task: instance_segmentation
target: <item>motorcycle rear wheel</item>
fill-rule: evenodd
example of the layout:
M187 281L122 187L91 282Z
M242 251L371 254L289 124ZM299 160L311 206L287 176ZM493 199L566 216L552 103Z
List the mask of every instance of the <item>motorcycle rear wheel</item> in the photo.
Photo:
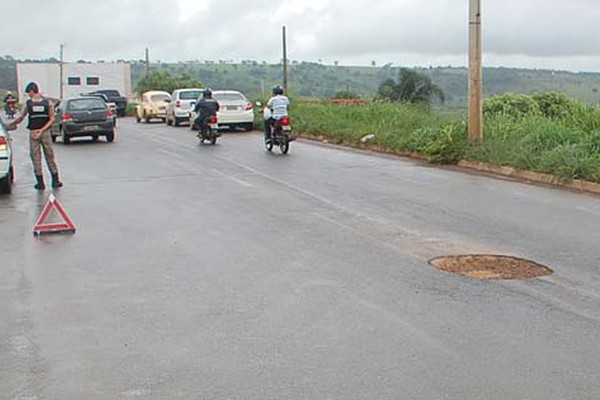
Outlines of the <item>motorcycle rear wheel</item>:
M279 147L282 154L287 154L289 150L289 137L286 135L282 135L279 141Z

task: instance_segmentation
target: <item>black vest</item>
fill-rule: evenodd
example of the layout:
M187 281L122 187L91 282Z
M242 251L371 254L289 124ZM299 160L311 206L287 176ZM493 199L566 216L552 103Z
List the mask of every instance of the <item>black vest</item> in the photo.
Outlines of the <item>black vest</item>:
M26 105L29 119L27 128L31 130L36 130L41 128L46 125L50 118L50 102L45 98L40 101L27 100Z

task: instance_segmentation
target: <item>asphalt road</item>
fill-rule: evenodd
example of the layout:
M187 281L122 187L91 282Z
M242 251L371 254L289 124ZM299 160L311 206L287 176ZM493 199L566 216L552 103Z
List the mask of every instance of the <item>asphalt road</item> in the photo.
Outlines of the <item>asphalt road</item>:
M32 228L51 191L35 192L24 129L14 133L17 181L12 195L0 197L0 399L264 399L600 399L600 198L423 165L414 161L342 149L304 141L293 142L288 156L262 150L260 133L226 133L215 146L201 146L187 127L175 128L160 124L137 124L131 119L120 119L115 143L75 141L70 145L55 144L64 187L55 193L78 229L74 235L33 236ZM428 259L445 254L504 254L527 258L551 267L555 274L527 281L480 281L439 271L428 265Z

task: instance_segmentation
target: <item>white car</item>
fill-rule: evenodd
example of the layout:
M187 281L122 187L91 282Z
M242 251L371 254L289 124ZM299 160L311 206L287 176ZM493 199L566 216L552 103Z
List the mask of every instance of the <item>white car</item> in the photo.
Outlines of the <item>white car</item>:
M252 131L254 128L254 112L253 105L241 92L230 90L214 90L212 93L214 99L218 101L220 108L217 114L219 128L223 128L227 127L232 129L237 127L241 127L248 131Z
M166 112L166 123L169 125L179 126L181 122L189 122L191 112L193 109L192 103L196 103L205 90L201 88L185 88L183 89L177 89L172 93L170 102L168 101Z
M3 121L0 118L0 193L5 194L11 194L12 186L14 179L14 173L12 157L11 142L10 136Z

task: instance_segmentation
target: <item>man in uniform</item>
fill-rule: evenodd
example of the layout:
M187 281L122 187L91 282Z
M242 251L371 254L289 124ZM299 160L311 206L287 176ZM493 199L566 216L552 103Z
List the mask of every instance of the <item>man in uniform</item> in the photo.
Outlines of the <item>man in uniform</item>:
M18 118L8 124L9 128L15 127L20 123L28 116L28 125L27 127L30 131L30 153L37 182L34 187L38 190L44 190L46 187L44 183L42 163L42 148L45 159L52 176L52 188L62 187L63 185L59 178L58 169L52 145L50 130L55 120L54 110L49 100L40 95L38 86L35 82L31 82L26 86L25 91L29 97L21 114Z

